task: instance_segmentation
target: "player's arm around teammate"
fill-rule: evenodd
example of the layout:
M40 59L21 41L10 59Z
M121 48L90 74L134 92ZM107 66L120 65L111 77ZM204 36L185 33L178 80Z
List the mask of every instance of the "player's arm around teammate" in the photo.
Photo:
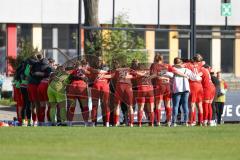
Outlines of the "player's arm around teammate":
M115 97L114 120L114 126L118 126L119 124L120 105L121 101L126 104L128 105L128 112L130 123L129 121L129 126L133 127L134 116L133 107L133 94L131 80L133 77L131 73L131 69L129 68L117 68L115 72L114 77L116 80L116 86Z
M38 94L38 98L40 105L37 113L38 121L38 125L40 126L44 126L45 124L45 111L47 106L47 118L49 122L49 114L50 106L48 102L48 98L47 91L49 83L49 78L52 71L52 69L48 64L44 64L46 65L42 66L42 71L44 72L44 76L39 85L38 86L38 90L37 88Z
M210 66L206 65L204 65L202 69L202 83L204 95L203 96L203 114L204 126L210 125L208 126L214 126L215 124L213 120L212 122L212 103L215 96L215 91L216 93L215 87L211 79L210 70Z
M75 68L70 75L71 83L67 87L68 109L68 113L67 111L68 119L68 125L72 127L72 123L76 106L76 100L78 100L82 111L82 116L86 127L88 124L89 117L88 98L88 80L87 75L91 73L88 70L87 61L84 59L80 61L82 62L77 61L75 65Z
M203 124L203 109L202 105L203 97L203 89L202 85L201 80L197 81L194 81L190 80L190 90L191 90L189 98L190 104L190 105L189 122L192 126L196 125L196 107L198 110L198 123L201 127ZM189 69L196 74L199 74L201 77L202 63L203 59L201 55L199 54L198 54L193 58L193 62L188 64L187 67Z
M103 60L99 57L96 62L96 63L90 71L91 71L92 77L94 81L93 82L93 86L91 91L92 97L92 103L93 105L91 115L92 122L94 126L96 125L97 121L97 112L99 104L99 100L100 100L102 108L102 114L104 125L104 126L109 127L110 116L109 97L110 93L109 84L109 79L113 77L112 76L109 72L109 70L107 66L105 64Z
M153 126L154 124L154 92L152 83L151 81L153 77L154 79L156 75L151 75L150 77L150 71L144 69L143 65L140 65L140 66L139 70L136 71L137 89L137 98L136 96L138 107L138 124L140 128L142 125L142 120L144 108L145 104L147 108L146 109L147 113L145 112L149 117L149 126Z
M159 76L153 80L154 89L155 105L155 110L156 122L157 126L160 126L161 116L161 106L162 102L164 102L166 113L166 120L168 125L170 126L171 122L172 109L171 108L170 103L171 97L170 82L170 78L164 74L168 73L166 72L170 72L174 71L172 67L169 65L164 63L163 60L163 56L160 54L156 54L154 59L154 63L151 64L150 71L151 75L155 74Z

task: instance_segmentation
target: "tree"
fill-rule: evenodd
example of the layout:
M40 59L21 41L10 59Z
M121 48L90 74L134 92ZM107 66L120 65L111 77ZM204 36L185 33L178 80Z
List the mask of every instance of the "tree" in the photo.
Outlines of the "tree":
M112 31L108 31L103 35L101 40L102 46L102 50L103 56L108 65L111 65L112 60L117 60L120 64L122 66L130 66L131 63L133 59L137 59L139 62L143 63L147 63L147 53L145 52L145 48L144 39L139 36L136 31L130 30L127 31L123 30L114 30ZM126 14L119 14L115 19L116 22L115 27L120 28L134 28L134 25L133 25L127 20L128 18Z
M14 57L8 57L9 62L12 67L14 72L15 72L17 68L22 62L30 57L31 57L37 53L38 51L38 49L33 47L31 43L27 41L22 41L20 44L20 51L19 51L17 56L16 58Z
M144 44L144 40L137 35L136 32L132 31L115 30L113 31L102 31L91 29L85 29L85 36L84 51L86 56L91 66L95 60L98 56L103 56L106 62L110 65L113 59L117 60L120 64L125 66L130 64L133 59L137 59L143 63L147 62L147 56L146 52L142 51L145 47ZM99 0L84 0L85 20L84 26L100 27L98 15ZM126 14L121 14L115 18L116 20L115 27L135 28L132 24L128 22Z
M86 29L85 32L85 38L84 49L85 55L91 55L90 57L94 56L98 57L101 56L101 44L98 44L101 35L100 31L96 30L90 30ZM85 21L84 25L87 26L96 27L100 27L98 15L99 0L84 0L85 19ZM90 62L91 64L91 58L87 58Z

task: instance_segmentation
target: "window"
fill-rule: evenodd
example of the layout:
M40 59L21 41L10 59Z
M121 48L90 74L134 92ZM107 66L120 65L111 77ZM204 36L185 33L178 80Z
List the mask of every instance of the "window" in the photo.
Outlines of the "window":
M181 38L180 40L179 38L179 48L181 51L181 58L186 59L188 59L190 55L189 54L189 39L185 38Z
M43 48L45 49L49 49L53 47L53 28L57 28L58 30L58 48L63 49L76 49L77 47L77 25L43 25Z
M221 68L222 72L227 73L233 73L234 69L233 70L234 66L234 61L233 63L234 57L234 40L232 39L221 39Z
M48 49L52 48L52 25L43 25L42 28L42 43L43 49Z
M155 36L155 49L169 49L169 32L162 32L156 31ZM164 28L168 28L166 27L161 27Z
M77 41L78 39L77 34L78 26L76 25L69 25L69 40L70 38L69 44L69 48L72 49L76 49L77 47Z
M30 24L21 24L17 25L17 42L19 45L22 41L26 41L31 43L32 41L32 25Z
M197 53L201 54L202 55L204 59L207 64L211 65L210 61L211 49L211 39L203 38L198 38L197 40L197 44L196 48L197 47L196 49Z
M190 57L190 33L181 31L179 31L179 50L181 50L181 58L185 59L189 59ZM178 29L190 29L190 26L186 26L182 25L183 26L178 26Z
M76 49L77 35L77 25L59 25L57 26L58 30L58 39L59 45L58 43L59 48L64 49Z
M222 33L221 36L222 36L221 43L221 68L222 72L227 73L233 73L234 71L234 43L235 33ZM235 27L228 26L227 29L230 30L235 30ZM221 30L225 30L225 27L221 27Z

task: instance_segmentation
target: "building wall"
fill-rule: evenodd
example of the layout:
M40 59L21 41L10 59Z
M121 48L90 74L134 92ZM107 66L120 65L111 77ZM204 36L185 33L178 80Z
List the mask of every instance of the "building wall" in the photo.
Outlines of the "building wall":
M78 0L9 0L0 0L0 23L33 23L56 24L78 24ZM138 24L154 25L157 24L157 0L115 0L115 11L116 15L123 13L127 14L131 23ZM190 13L190 0L160 0L160 24L165 25L189 25ZM224 25L225 23L224 17L221 17L220 14L221 0L196 0L197 4L197 10L196 14L197 18L197 25ZM112 23L112 0L99 0L99 15L100 23ZM229 25L240 25L240 13L238 10L240 7L240 0L231 0L232 4L233 15L229 19ZM84 22L84 6L82 6L82 17L82 22Z
M8 0L0 0L0 23L4 24L8 24L8 26L19 24L32 25L32 33L31 38L33 46L44 49L42 40L44 39L42 26L47 25L51 25L51 47L57 47L64 49L77 50L73 47L69 48L60 47L63 41L67 43L72 40L70 35L70 31L62 32L67 25L78 23L78 0ZM157 21L157 0L115 0L116 4L115 13L117 15L124 13L128 16L130 22L134 24L143 26L147 28L156 27ZM160 21L161 27L166 27L174 29L178 28L183 25L187 26L190 22L190 0L160 0ZM197 10L196 15L197 21L197 25L206 26L212 29L219 29L220 27L225 25L225 18L220 16L220 12L221 0L197 0ZM179 44L180 39L176 38L180 33L172 31L168 33L169 38L162 38L169 43L168 48L157 48L156 39L157 32L151 31L145 31L145 44L149 54L149 61L153 60L155 49L169 49L169 60L171 63L174 57L178 56ZM211 44L210 63L219 71L221 67L221 38L214 38L209 40ZM111 24L112 20L112 11L113 0L99 0L99 18L101 24ZM231 0L232 4L233 15L228 18L228 25L233 26L240 26L240 13L237 8L240 8L240 0ZM240 76L239 65L237 62L240 54L239 43L239 34L236 34L237 38L235 39L234 54L235 58L234 69L235 75ZM7 35L8 44L13 44L13 46L6 51L6 55L16 56L17 41L11 36L14 35L18 36L15 30L13 35ZM56 51L53 51L52 55L57 59L59 58ZM84 21L84 7L82 7L82 24ZM219 37L221 33L213 33L213 36ZM64 26L59 28L58 26Z
M0 3L0 23L53 23L51 24L62 23L69 24L78 22L78 0L1 0Z

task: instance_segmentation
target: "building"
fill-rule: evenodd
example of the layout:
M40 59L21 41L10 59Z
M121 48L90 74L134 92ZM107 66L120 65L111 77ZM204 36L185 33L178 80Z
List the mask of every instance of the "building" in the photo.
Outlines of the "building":
M1 0L0 9L0 72L8 71L6 59L7 56L16 56L19 42L23 39L30 41L34 46L44 50L47 55L53 57L61 62L60 54L56 53L60 51L51 48L58 48L66 53L71 57L77 56L77 40L76 35L78 27L78 4L79 0ZM214 32L218 30L225 31L225 17L221 16L221 4L222 0L196 0L196 17L197 29L202 30L206 30L206 32L199 32L197 35L197 52L201 53L209 64L218 70L240 77L240 63L236 63L240 56L240 13L238 10L240 7L240 0L231 0L232 8L232 16L228 17L228 25L227 30L231 30L235 32ZM147 51L151 60L156 50L167 51L170 63L180 52L182 57L187 58L189 54L189 33L179 31L159 32L147 30L137 33L144 38ZM158 0L115 0L115 16L121 13L125 13L129 16L129 21L139 28L156 28L158 23ZM160 28L173 29L189 29L190 21L190 0L160 0L160 16L159 18ZM99 0L99 16L101 24L112 24L113 0ZM82 7L82 15L83 13L82 24L84 21L84 11ZM82 36L82 45L84 40Z

